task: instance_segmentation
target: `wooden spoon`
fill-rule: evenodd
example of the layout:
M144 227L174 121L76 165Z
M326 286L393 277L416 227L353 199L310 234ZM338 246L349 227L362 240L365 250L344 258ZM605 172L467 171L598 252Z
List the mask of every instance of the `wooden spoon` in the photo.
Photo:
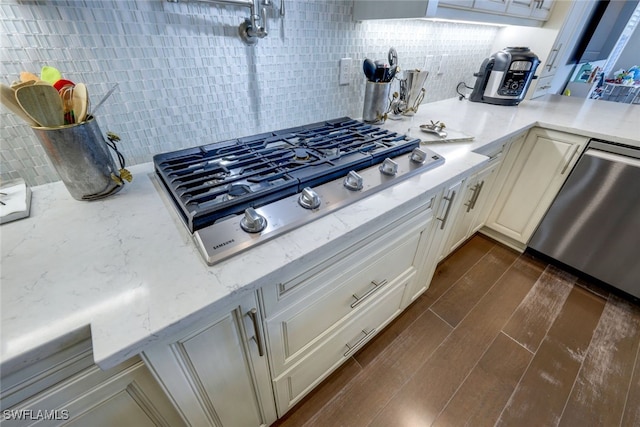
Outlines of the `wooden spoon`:
M22 87L15 91L16 98L20 106L33 118L44 127L54 127L64 125L64 117L62 101L57 90L52 86L35 84L35 85Z
M74 115L76 119L76 123L84 122L85 118L86 118L89 100L88 92L85 84L79 83L75 85L73 93L73 107Z
M2 104L6 106L9 110L24 120L28 124L31 126L40 126L40 124L23 109L18 102L13 89L8 86L4 84L1 84L0 89L0 99Z

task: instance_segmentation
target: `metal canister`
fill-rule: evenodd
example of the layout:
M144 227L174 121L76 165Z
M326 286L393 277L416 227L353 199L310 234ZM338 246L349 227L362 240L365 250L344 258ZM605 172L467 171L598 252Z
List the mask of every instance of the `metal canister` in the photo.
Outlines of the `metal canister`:
M391 82L378 82L366 81L363 114L363 121L367 123L381 123L385 121L386 115L389 111Z
M69 192L74 199L85 201L100 199L115 193L121 189L123 185L118 170L98 125L94 118L90 118L86 121L78 124L68 125L53 128L37 127L32 128L39 140L52 164Z

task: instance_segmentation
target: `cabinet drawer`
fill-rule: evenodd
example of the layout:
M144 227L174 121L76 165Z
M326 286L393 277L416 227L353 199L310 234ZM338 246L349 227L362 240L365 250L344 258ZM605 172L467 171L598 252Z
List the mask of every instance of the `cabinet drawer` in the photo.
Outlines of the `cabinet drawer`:
M349 251L338 254L330 259L319 263L308 271L290 280L261 287L265 317L269 319L303 300L312 301L320 298L334 288L352 280L359 280L348 294L349 304L353 302L352 294L362 295L368 291L372 281L379 283L384 279L390 281L413 265L419 239L433 216L433 197L423 207L411 213L399 225L397 223L379 230L372 237L354 243ZM355 278L355 276L362 273L363 277ZM400 246L400 250L394 250Z
M354 266L330 283L322 281L316 283L318 291L289 308L266 321L266 327L271 349L272 367L276 376L294 363L306 352L310 351L324 335L331 333L331 329L344 318L363 308L394 283L396 278L404 273L409 274L416 270L413 264L415 254L421 235L420 231L404 236L381 254Z
M283 374L274 379L274 389L279 414L282 415L316 385L360 348L392 319L402 311L402 302L405 289L415 277L415 273L410 273L402 276L395 281L369 306L362 310L343 327L337 330L319 347L309 354L302 360Z

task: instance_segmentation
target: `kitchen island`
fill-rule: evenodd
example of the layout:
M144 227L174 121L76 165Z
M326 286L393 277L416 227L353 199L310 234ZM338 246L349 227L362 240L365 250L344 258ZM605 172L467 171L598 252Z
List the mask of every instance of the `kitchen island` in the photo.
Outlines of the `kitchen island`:
M536 126L640 147L639 106L548 95L540 100L527 101L516 107L494 106L453 99L422 105L416 116L387 121L383 127L420 138L419 125L438 120L446 123L447 127L474 136L473 142L429 144L429 148L446 158L444 165L408 180L214 266L206 265L167 198L162 194L154 177L152 164L133 166L134 181L118 194L101 201L85 203L74 201L60 182L33 188L33 201L29 218L2 226L2 350L2 370L15 370L46 355L65 343L91 335L94 361L105 370L123 362L215 313L230 301L270 283L277 283L346 248L390 219L398 217L421 204L423 195L481 169L488 160L484 153L514 136Z

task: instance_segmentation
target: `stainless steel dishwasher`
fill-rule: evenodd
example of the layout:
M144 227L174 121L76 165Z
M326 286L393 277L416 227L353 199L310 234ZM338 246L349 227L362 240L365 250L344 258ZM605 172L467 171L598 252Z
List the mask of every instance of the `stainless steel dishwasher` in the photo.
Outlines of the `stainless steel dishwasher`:
M640 148L636 148L598 140L591 140L530 240L529 247L566 265L587 274L627 293L640 298Z

